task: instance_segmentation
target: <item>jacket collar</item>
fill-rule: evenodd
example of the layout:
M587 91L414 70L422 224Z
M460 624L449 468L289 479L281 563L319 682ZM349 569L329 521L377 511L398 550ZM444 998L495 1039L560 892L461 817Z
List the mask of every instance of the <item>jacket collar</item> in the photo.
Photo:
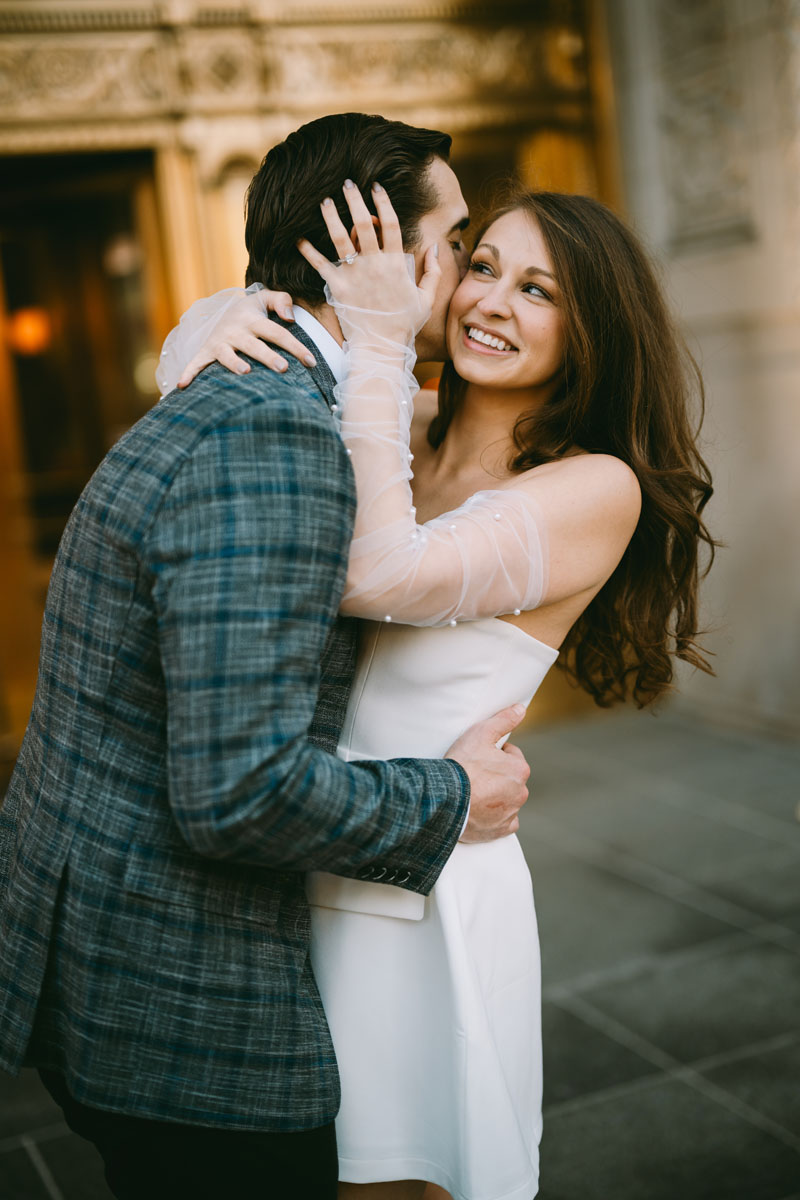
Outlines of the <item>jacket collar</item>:
M322 394L330 408L334 402L334 389L336 385L336 380L322 353L312 339L300 325L295 322L287 321L274 314L270 314L270 319L290 330L292 334L312 352L316 360L316 366L312 368L302 368L309 373ZM291 361L292 356L287 353L287 357Z

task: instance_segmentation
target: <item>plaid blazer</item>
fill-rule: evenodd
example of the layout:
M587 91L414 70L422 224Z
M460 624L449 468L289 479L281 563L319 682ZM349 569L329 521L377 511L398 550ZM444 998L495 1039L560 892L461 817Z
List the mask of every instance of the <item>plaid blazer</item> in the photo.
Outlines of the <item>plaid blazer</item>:
M283 377L254 363L243 378L212 366L184 392L172 392L117 443L94 474L70 518L54 565L44 620L38 683L31 718L0 820L0 1065L14 1072L25 1063L61 1070L74 1097L88 1105L156 1119L242 1129L300 1130L329 1122L339 1109L339 1085L333 1048L309 962L309 918L303 875L311 867L366 879L381 866L419 892L429 892L460 833L468 801L468 778L454 762L413 760L346 764L333 756L351 680L355 623L337 619L355 510L354 478L329 410L333 379L323 366L312 376L294 360Z

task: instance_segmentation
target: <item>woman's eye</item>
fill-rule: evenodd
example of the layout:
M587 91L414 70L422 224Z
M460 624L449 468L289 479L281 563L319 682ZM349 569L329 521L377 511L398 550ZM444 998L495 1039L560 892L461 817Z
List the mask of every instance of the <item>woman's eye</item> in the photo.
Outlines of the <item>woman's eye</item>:
M491 272L489 265L484 262L477 260L472 260L469 265L469 270L474 273L481 274L490 274Z
M455 253L459 253L463 251L463 242L459 238L458 240L450 242L451 247Z
M523 293L543 298L550 301L552 298L548 292L538 285L534 284L526 284L523 288Z

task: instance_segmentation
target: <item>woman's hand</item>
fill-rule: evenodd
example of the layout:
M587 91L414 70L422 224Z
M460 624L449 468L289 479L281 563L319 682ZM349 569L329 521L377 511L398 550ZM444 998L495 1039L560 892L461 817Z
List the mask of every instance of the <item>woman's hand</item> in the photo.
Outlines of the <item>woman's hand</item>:
M320 208L340 263L331 263L304 238L298 244L299 250L325 281L347 341L362 340L368 345L377 338L409 344L429 318L441 273L438 261L438 246L431 246L425 257L423 274L418 287L409 271L409 257L404 254L400 225L386 191L377 183L373 185L372 194L379 220L377 228L358 188L349 179L342 188L353 220L358 248L347 231L332 200L325 200Z
M236 354L237 350L250 356L274 371L281 373L287 369L288 363L281 355L269 349L266 342L280 347L308 367L313 367L316 361L311 352L284 327L269 319L265 314L269 311L275 312L287 320L292 320L292 299L286 292L277 292L264 288L254 293L250 292L226 310L204 344L184 369L177 384L178 388L185 388L205 366L217 361L234 373L243 374L250 372L250 365Z

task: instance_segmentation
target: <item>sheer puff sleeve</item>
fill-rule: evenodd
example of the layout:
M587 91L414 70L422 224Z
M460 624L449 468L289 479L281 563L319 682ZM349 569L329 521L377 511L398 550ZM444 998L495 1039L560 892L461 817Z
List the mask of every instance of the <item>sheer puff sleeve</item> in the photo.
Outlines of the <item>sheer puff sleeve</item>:
M335 392L342 433L355 472L358 506L342 612L352 616L424 626L438 626L536 608L546 591L547 557L543 519L534 498L523 486L478 492L460 507L423 524L417 524L410 485L412 471L409 444L413 399L418 386L412 372L415 359L412 336L400 343L390 315L334 305L346 337L347 375Z

